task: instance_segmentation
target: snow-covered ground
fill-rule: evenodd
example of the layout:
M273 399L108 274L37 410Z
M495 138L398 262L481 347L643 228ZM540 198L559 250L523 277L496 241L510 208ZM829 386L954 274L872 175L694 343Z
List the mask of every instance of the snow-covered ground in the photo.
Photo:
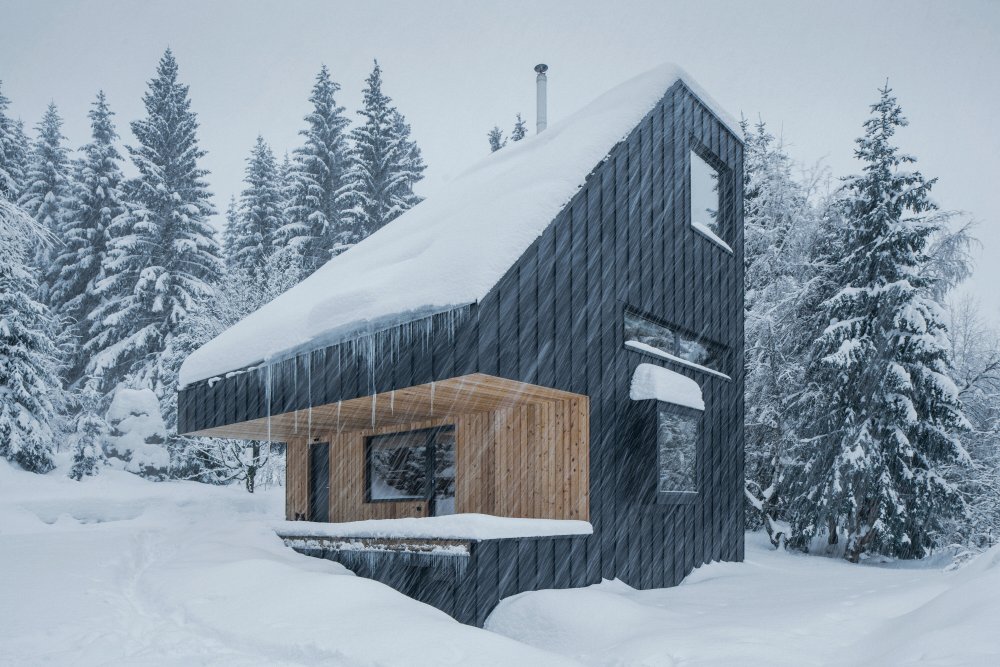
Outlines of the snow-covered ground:
M1000 665L1000 546L955 573L925 564L853 565L840 560L774 551L762 535L749 535L745 563L716 563L697 569L679 587L639 592L615 580L584 589L527 593L504 600L488 621L487 628L548 651L574 657L584 664L603 665L880 665Z
M703 566L676 589L637 592L616 581L578 590L527 593L504 601L490 619L487 631L463 626L442 613L372 581L356 577L337 564L296 554L282 545L271 528L281 515L281 489L250 495L238 487L220 488L181 482L152 483L116 470L78 484L56 473L42 477L14 470L0 461L0 664L444 665L673 665L790 664L884 665L889 664L1000 665L1000 549L956 572L944 572L938 567L853 566L836 560L776 553L754 535L748 538L747 563Z

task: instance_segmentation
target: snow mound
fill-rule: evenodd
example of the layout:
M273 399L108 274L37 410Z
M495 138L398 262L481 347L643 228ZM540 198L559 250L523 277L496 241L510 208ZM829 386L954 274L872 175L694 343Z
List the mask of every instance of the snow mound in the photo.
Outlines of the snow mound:
M282 544L268 526L282 513L283 488L261 489L251 496L238 485L223 487L176 481L154 483L114 469L76 483L61 470L43 476L16 470L0 459L0 651L1 665L295 665L428 665L572 665L576 662L461 623L440 611L374 581L356 576L338 563L300 555ZM85 507L86 522L67 519ZM122 506L131 506L132 519L124 520ZM52 523L39 518L62 517Z
M655 400L703 411L705 406L700 386L692 379L665 368L651 364L643 363L637 366L632 378L630 390L630 398L637 401L644 400Z
M105 444L105 454L113 465L117 460L125 470L153 479L165 477L170 461L168 452L164 445L167 433L161 414L158 399L151 389L132 389L122 388L116 392L108 409L107 420L112 429Z
M668 63L632 79L597 98L594 102L543 132L499 150L451 182L444 192L418 205L349 250L329 261L311 276L198 349L185 360L179 375L179 387L265 362L271 362L358 335L480 301L543 231L584 183L588 175L680 79L740 138L738 125L681 69Z
M275 531L282 536L296 537L411 538L438 539L461 539L476 540L567 535L590 535L594 530L589 522L573 520L558 520L502 517L480 514L469 513L444 516L360 521L340 523L321 523L286 521L274 524Z

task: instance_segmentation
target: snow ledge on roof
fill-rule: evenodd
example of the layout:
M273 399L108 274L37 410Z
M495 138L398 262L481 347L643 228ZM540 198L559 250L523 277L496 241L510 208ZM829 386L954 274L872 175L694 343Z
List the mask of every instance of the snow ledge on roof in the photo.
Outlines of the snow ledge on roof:
M636 368L632 378L630 390L630 398L637 401L644 400L655 400L703 411L705 406L700 386L692 379L665 368L651 364L643 363Z
M337 523L325 523L294 521L284 521L273 524L274 531L283 537L391 538L420 539L453 539L476 540L574 535L588 535L593 533L592 525L587 521L501 517L482 514L467 513L443 516L372 520Z
M179 370L179 387L258 364L271 363L308 350L333 345L378 327L387 328L430 314L481 301L577 193L591 172L626 137L679 80L741 141L739 125L711 99L689 75L675 65L665 64L623 83L544 131L493 153L453 180L441 191L335 258L298 284L193 352Z
M728 381L733 380L729 375L665 352L640 341L630 340L625 342L625 347L643 353L699 371L715 376Z

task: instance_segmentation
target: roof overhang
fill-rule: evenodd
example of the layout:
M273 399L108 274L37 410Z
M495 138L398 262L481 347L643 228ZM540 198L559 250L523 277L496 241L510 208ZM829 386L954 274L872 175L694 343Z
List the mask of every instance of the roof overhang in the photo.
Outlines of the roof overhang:
M322 433L355 431L443 419L462 414L494 411L523 404L580 399L582 395L479 373L444 380L279 414L238 423L224 425L193 432L188 435L285 442L293 439L318 437Z

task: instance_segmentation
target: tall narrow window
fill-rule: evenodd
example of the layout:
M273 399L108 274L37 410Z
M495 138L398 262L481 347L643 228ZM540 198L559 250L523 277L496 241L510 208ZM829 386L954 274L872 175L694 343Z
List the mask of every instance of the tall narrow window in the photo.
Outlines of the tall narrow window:
M683 499L693 497L697 492L697 454L699 435L699 428L702 412L668 404L661 403L658 412L657 447L658 482L658 491L663 498Z
M698 153L691 151L690 155L691 167L691 190L690 194L691 210L691 221L694 226L706 228L717 236L721 236L719 221L720 199L720 172L703 159Z

